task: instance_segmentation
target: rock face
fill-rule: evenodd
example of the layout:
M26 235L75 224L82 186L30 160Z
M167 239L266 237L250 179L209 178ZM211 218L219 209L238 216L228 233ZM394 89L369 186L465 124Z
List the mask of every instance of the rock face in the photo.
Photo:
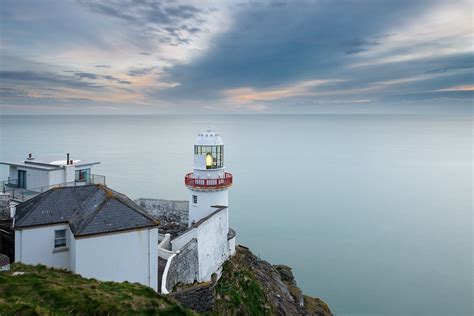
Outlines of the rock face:
M320 299L304 295L297 285L290 267L279 265L273 265L257 257L247 248L243 246L238 246L234 257L225 264L223 274L216 287L216 305L214 310L216 314L236 315L247 314L284 315L314 315L323 316L332 315L328 306Z
M181 305L187 308L194 310L198 312L209 312L213 309L215 302L214 283L204 283L188 288L186 288L170 294L170 296L177 300Z

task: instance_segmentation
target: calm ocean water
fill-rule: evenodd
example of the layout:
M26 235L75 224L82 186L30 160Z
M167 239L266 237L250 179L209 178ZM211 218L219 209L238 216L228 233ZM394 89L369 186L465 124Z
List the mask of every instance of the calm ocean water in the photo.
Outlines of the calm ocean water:
M134 198L143 197L174 199L188 199L182 177L192 169L192 154L195 135L209 124L221 133L226 145L226 167L234 176L234 184L229 193L231 226L237 230L238 243L247 245L264 259L293 267L298 283L306 293L323 298L337 314L378 315L441 315L472 314L473 289L472 144L472 117L349 115L304 115L158 116L0 116L0 160L21 160L30 152L39 158L63 158L68 151L73 159L98 160L102 162L95 172L106 175L109 186ZM7 166L0 167L0 178L7 178Z

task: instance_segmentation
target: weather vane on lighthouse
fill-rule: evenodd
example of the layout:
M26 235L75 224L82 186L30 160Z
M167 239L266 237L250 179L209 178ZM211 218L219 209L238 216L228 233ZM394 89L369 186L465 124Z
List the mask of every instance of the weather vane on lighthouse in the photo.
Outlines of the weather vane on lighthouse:
M213 206L224 206L228 207L228 189L232 184L232 174L225 171L224 158L224 144L219 134L214 132L209 128L204 133L199 133L196 139L194 147L194 167L192 173L188 173L185 177L185 183L189 191L190 196L189 203L189 226L214 212Z

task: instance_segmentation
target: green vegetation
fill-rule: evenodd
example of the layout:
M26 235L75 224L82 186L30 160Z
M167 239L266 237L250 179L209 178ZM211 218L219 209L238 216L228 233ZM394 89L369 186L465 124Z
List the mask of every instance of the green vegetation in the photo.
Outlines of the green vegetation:
M314 315L332 315L332 314L327 304L320 299L304 295L304 304L309 314Z
M13 263L11 272L0 272L0 315L200 315L183 307L171 297L158 294L152 289L139 284L107 282L83 278L79 275L63 270L49 268L40 265L35 266ZM287 314L332 315L327 305L319 299L303 295L295 282L290 268L285 266L274 266L255 257L247 248L239 247L235 255L224 264L221 279L216 283L203 283L198 285L207 285L207 289L214 290L214 309L204 315L264 315ZM187 300L191 292L187 291L184 298L179 298L185 304L196 305L194 301L190 304ZM202 299L212 302L199 291L197 303ZM188 289L198 284L182 285L179 290ZM304 300L304 311L299 305L299 300ZM24 272L24 274L13 276L13 272Z
M32 266L14 263L10 272L0 272L0 315L10 315L14 314L27 315L110 315L122 314L175 315L193 315L195 314L185 309L169 297L161 296L150 288L138 284L107 282L101 282L94 279L85 279L78 275L66 271L48 268L44 266ZM26 274L14 276L11 274L17 270Z
M223 274L216 286L216 303L212 314L217 315L273 315L272 310L266 300L264 292L259 284L255 279L251 271L233 260L229 260L224 265Z

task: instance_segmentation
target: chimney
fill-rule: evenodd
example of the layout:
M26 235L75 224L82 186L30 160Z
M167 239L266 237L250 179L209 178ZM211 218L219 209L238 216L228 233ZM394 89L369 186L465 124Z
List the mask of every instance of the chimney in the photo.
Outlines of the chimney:
M28 160L34 160L34 158L33 158L31 153L29 153L27 159Z
M70 158L69 160L70 155L68 152L67 155L66 164L69 165L70 163Z
M16 204L14 202L10 201L9 205L10 211L10 218L14 218L16 213Z

